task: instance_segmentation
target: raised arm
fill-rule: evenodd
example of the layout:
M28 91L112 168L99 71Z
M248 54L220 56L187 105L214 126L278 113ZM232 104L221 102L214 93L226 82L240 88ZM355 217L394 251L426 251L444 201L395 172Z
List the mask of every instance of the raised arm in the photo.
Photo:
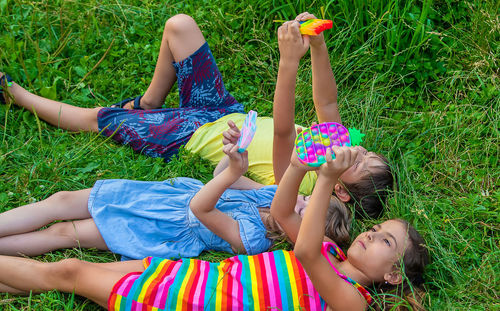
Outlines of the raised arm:
M326 122L336 122L341 123L341 119L339 114L337 102L337 88L330 62L328 52L323 33L319 34L320 35L310 37L311 62L312 66L312 79L313 99L319 123ZM307 12L299 14L296 18L297 21L302 21L316 18L314 15Z
M296 243L294 249L295 254L311 279L315 288L318 292L325 300L330 308L337 310L363 310L366 306L366 302L355 293L353 296L352 288L334 272L326 258L321 253L323 238L325 231L325 222L331 194L339 176L355 162L357 151L352 148L343 147L341 148L334 148L336 159L332 161L331 150L327 151L327 163L323 164L320 168L317 181L300 227Z
M300 60L307 51L309 47L309 40L307 36L301 36L299 29L299 23L296 21L290 21L284 23L278 30L278 41L280 54L280 58L273 107L274 130L273 147L273 167L275 180L278 185L284 173L288 166L291 153L293 149L295 134L294 122L295 116L295 96L296 78Z
M297 202L297 197L300 184L307 171L314 169L300 164L295 152L292 152L292 157L289 165L285 172L276 192L275 196L272 202L270 211L272 216L278 223L292 242L295 243L298 234L302 219L295 211L295 206Z
M223 132L223 145L225 146L229 144L236 144L240 135L240 130L232 120L228 120L228 129ZM254 181L244 176L239 177L229 188L234 189L247 190L254 189L258 189L264 186L264 185ZM226 154L219 162L214 170L213 175L215 177L228 167L229 163L229 158Z
M217 175L204 186L197 193L190 202L190 207L194 215L210 230L230 244L236 252L242 253L246 252L239 233L239 227L238 222L229 216L215 208L216 204L225 190L244 174L248 168L248 154L246 151L242 153L238 153L238 147L233 144L229 144L223 147L224 152L229 156L229 164L221 173Z

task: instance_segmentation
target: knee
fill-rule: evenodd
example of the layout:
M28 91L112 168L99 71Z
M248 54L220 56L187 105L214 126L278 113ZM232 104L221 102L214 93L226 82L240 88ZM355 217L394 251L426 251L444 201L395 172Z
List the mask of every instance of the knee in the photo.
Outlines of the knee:
M70 191L60 191L50 196L49 199L55 201L59 203L67 203L72 201L73 200L74 192Z
M87 115L87 121L88 129L85 129L92 132L99 132L98 120L98 116L99 112L102 108L103 107L98 107L94 108L91 108L90 107L89 112Z
M198 26L195 20L191 16L184 14L179 14L170 18L166 21L165 28L166 33L172 34L176 34L187 33L193 30L197 30Z
M60 238L67 239L71 241L75 241L77 240L76 229L74 226L73 222L60 222L52 225L48 228L44 232L51 237L55 237Z
M85 262L82 261L75 258L70 258L68 259L64 259L60 261L52 263L48 263L45 267L44 272L45 278L47 281L46 286L47 286L46 290L55 289L66 292L73 292L75 288L76 281L81 270Z

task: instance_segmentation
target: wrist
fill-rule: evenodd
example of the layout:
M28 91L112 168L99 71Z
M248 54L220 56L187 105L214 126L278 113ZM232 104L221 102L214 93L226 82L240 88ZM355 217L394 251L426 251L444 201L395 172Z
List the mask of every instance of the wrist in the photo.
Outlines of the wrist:
M323 40L311 40L310 44L311 52L313 52L313 50L324 49L326 49L326 42Z
M297 70L300 62L300 59L296 59L292 57L280 57L279 64L279 69L293 69Z
M228 166L224 171L225 177L232 180L236 180L243 175L243 172L239 169Z
M290 171L297 175L301 175L303 176L308 172L307 167L302 164L294 163L290 163L289 166Z
M320 172L318 175L318 181L323 181L330 184L335 184L338 182L340 175L341 174L322 174L321 171Z

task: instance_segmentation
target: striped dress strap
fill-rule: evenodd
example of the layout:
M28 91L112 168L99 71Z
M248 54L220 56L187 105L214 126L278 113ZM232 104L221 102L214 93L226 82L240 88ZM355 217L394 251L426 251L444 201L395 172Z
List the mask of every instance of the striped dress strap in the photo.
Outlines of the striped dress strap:
M333 255L340 261L345 261L347 258L343 252L335 243L329 242L323 242L322 253L326 258L337 275L345 281L350 284L354 286L365 299L369 305L373 303L373 299L371 295L368 290L352 279L338 271L338 270L332 263L329 258L327 254L329 251Z

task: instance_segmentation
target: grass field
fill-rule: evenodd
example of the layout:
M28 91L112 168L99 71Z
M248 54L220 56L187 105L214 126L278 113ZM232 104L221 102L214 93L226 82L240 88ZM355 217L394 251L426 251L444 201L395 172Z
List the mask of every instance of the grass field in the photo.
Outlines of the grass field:
M40 95L85 107L106 106L123 98L140 94L146 90L154 69L164 23L172 14L183 13L192 15L199 23L216 58L227 87L238 100L263 115L271 116L273 95L279 59L275 20L288 20L305 10L334 21L334 27L325 35L338 85L340 111L345 124L358 127L367 133L365 147L389 156L399 177L397 186L383 219L399 217L412 221L426 239L432 259L426 273L426 308L433 310L500 310L499 193L499 56L500 26L498 1L407 0L303 1L243 0L232 3L225 1L139 1L127 0L105 1L50 1L0 0L0 71L7 72L20 84ZM97 179L114 178L158 180L181 175L209 181L213 166L184 151L169 164L137 154L98 135L66 132L48 125L23 109L0 105L0 212L42 199L59 190L76 190L91 187ZM21 297L0 294L0 310L92 310L100 308L85 299L55 292ZM306 124L314 120L309 56L305 55L297 80L297 123ZM114 255L94 250L73 249L50 253L37 259L49 261L72 257L101 262L116 259ZM167 99L167 106L177 106L179 96L173 91ZM353 236L372 223L356 221ZM222 259L226 254L211 253L201 256L205 259Z

